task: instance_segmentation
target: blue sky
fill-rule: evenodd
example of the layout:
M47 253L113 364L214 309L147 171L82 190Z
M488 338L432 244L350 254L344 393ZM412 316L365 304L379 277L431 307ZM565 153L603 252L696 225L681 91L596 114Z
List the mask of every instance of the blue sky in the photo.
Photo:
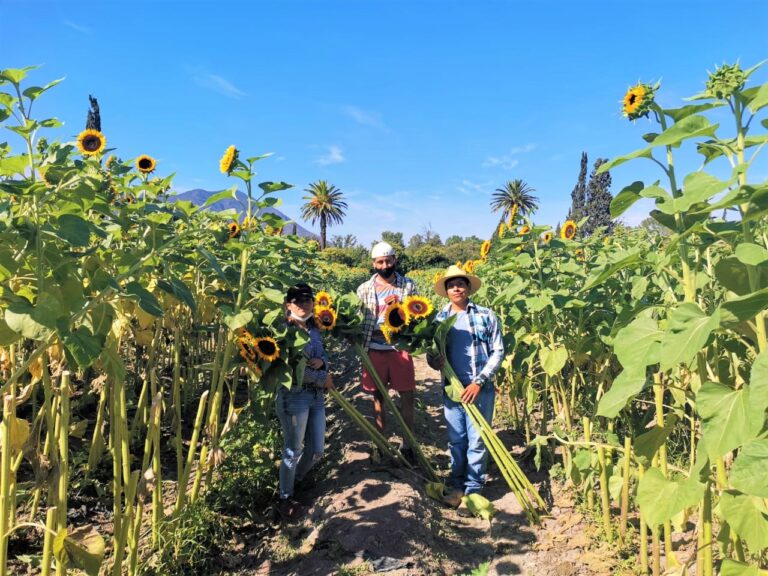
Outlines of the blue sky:
M708 69L738 59L746 68L768 57L768 3L763 1L519 2L394 0L245 2L209 1L55 2L0 0L3 17L0 68L42 65L30 78L38 85L63 76L67 79L38 102L35 116L56 116L66 124L51 136L70 141L84 126L90 93L99 99L107 142L124 160L146 153L158 159L158 175L174 174L178 191L194 188L223 189L235 183L218 172L218 161L227 145L235 144L245 157L271 152L275 155L258 163L259 179L291 181L296 187L283 193L282 211L298 219L305 186L323 178L342 190L350 207L343 225L330 228L328 234L354 234L364 245L378 239L382 230L402 231L405 239L430 227L444 239L453 234L488 237L499 217L488 208L493 190L518 177L534 187L542 205L534 221L554 225L566 217L582 151L595 158L616 156L643 146L640 135L655 128L645 119L633 124L622 118L620 101L629 84L662 80L659 103L673 108L703 88ZM613 194L636 179L649 180L661 177L651 162L640 160L613 170ZM628 224L640 222L650 207L643 203L625 215ZM753 176L768 177L765 160L753 169ZM768 81L768 66L752 76L758 82ZM696 158L688 157L683 171L699 168Z

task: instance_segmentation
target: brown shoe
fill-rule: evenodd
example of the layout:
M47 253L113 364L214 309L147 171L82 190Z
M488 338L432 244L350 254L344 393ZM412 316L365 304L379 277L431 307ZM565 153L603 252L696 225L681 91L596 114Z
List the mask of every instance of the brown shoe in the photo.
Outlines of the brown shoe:
M453 490L443 497L443 501L447 504L452 507L457 507L461 504L463 495L464 497L463 491L459 490Z

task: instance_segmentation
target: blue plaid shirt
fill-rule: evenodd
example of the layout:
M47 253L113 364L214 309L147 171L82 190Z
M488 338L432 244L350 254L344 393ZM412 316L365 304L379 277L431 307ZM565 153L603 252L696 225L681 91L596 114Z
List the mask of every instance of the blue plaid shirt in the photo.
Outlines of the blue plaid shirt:
M357 290L357 295L362 303L364 318L362 326L363 343L363 347L367 350L370 344L371 336L376 326L376 318L378 304L377 301L375 281L377 274L374 274L369 280L361 284ZM411 279L395 272L395 279L394 286L401 302L408 296L417 294L417 290L415 282Z
M504 348L501 330L497 317L490 309L478 305L470 300L467 309L467 313L472 341L470 349L470 358L472 370L472 381L482 386L492 381L495 374L499 368L504 357ZM435 321L440 322L445 320L454 314L449 303L437 314Z
M324 361L324 366L320 369L313 369L307 365L304 372L304 380L303 384L315 387L322 387L328 374L329 366L328 356L325 351L319 329L315 325L313 321L308 324L309 341L305 345L303 352L304 357L308 360L319 358Z

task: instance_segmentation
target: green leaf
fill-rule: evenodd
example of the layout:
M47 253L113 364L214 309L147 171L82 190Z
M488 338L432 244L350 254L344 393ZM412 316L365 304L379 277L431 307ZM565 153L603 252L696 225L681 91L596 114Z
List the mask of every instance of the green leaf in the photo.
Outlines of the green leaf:
M731 527L747 544L751 550L758 551L768 547L768 510L765 502L762 498L741 494L735 491L727 490L722 493L719 505L721 514Z
M765 83L760 86L755 94L751 99L748 104L750 110L753 114L762 108L768 105L768 83Z
M715 276L720 284L729 290L741 296L749 294L754 290L750 287L748 270L747 266L738 260L734 255L720 260L715 266ZM768 267L764 266L760 266L757 270L758 278L758 285L755 289L760 289L768 287Z
M687 139L703 136L713 136L720 124L712 125L706 117L698 115L686 116L663 132L654 140L652 147L663 146L677 146L683 141Z
M225 315L223 319L224 323L233 331L237 330L252 321L253 317L253 313L249 310L243 310L238 313L233 315Z
M721 192L733 183L734 179L727 181L723 181L705 172L694 172L685 177L682 192L682 197L675 199L673 204L676 212L686 211L694 204L706 201L717 194Z
M553 376L561 371L567 361L568 355L566 348L561 345L555 345L552 347L539 348L539 356L541 365L544 370L549 376Z
M288 189L294 186L285 182L275 182L267 181L259 184L259 187L266 193L272 193Z
M649 466L660 447L665 443L667 438L677 424L678 418L673 414L666 422L664 428L657 425L648 431L636 437L633 443L633 448L636 455L642 457L645 461L645 465Z
M54 231L56 236L71 245L77 247L86 247L90 244L91 227L90 223L81 217L74 214L62 214L57 221L57 226Z
M746 386L736 391L724 385L712 382L706 382L701 386L696 397L696 407L702 419L702 435L708 453L711 459L720 457L751 440L759 433L764 423L764 418L755 418L755 407L750 405L749 390Z
M734 327L742 322L750 320L756 315L768 308L768 287L745 296L734 298L724 302L720 306L720 322L722 327Z
M440 502L444 502L444 498L447 494L446 485L440 482L427 482L425 485L425 490L428 496L429 497Z
M18 312L13 309L18 305L14 303L6 309L4 319L8 327L13 331L27 338L38 341L43 340L50 335L51 329L36 321L31 317L32 307L29 305L27 309L18 308Z
M644 185L642 181L636 181L621 190L612 200L610 204L610 213L612 218L617 218L633 205L637 201L641 198L640 191L644 189Z
M625 155L613 159L601 165L598 169L597 173L600 174L604 173L620 165L633 159L641 157L650 158L652 157L652 147L648 147L646 148L637 150Z
M159 280L157 286L164 291L174 296L186 304L194 314L196 311L196 303L194 297L186 284L177 278L172 277L169 281L163 280Z
M768 261L768 251L763 247L753 243L744 242L738 245L735 251L735 255L738 260L744 264L755 266L767 261Z
M640 193L641 196L645 198L653 198L657 207L662 213L670 215L674 214L676 211L673 197L665 190L656 184L654 184L643 189Z
M756 358L751 368L749 388L750 392L750 400L759 414L760 410L764 411L768 406L768 350L763 350Z
M693 477L682 481L674 481L666 479L660 470L651 467L645 473L638 486L637 500L646 521L651 527L661 525L679 512L696 505L703 496L706 486Z
M487 520L490 523L495 515L496 511L494 506L488 499L477 493L472 493L462 497L462 502L464 502L474 516Z
M261 293L270 301L282 305L284 301L284 296L282 292L278 290L270 288L262 288Z
M601 268L597 270L588 277L583 288L578 293L586 292L599 285L622 269L632 266L642 260L641 256L639 252L634 252L617 261L608 263Z
M642 314L636 318L628 325L617 332L614 342L614 351L622 366L626 369L633 369L644 374L645 367L659 362L660 345L664 332L660 330L656 321L648 314Z
M203 247L196 247L197 252L201 254L208 262L218 277L228 284L228 281L226 275L220 265L218 261L214 255Z
M64 79L63 77L55 80L43 87L32 86L25 89L22 94L31 100L34 100L47 90L62 82Z
M729 559L724 559L720 567L719 576L765 576L768 572L761 570L756 565L750 565Z
M9 327L4 318L0 317L0 346L8 346L14 343L20 339L22 335Z
M744 214L743 221L752 221L761 218L768 213L768 186L762 186L754 189L750 197L747 208Z
M706 111L724 105L720 101L696 105L689 105L676 109L665 109L664 113L676 122L678 122L684 118L700 112Z
M615 418L619 413L628 403L633 398L642 391L646 384L646 380L645 369L639 370L635 368L629 370L624 369L613 382L608 390L601 398L598 404L597 415L609 418Z
M71 567L83 570L90 576L98 576L105 554L105 541L95 530L92 526L83 526L75 529L61 529L56 535L53 545L53 552L56 559L63 567Z
M694 303L686 302L674 309L670 315L668 328L662 338L659 357L662 370L668 370L682 363L688 364L692 361L698 351L702 349L707 342L711 334L720 324L719 310L708 316Z
M768 483L766 479L768 472L768 439L752 440L743 446L734 462L729 475L729 481L732 486L741 492L749 495L768 498Z
M125 293L138 299L138 303L141 309L153 316L159 317L163 317L163 311L159 303L153 294L136 281L132 281L125 286Z
M26 76L28 71L32 70L36 68L36 66L31 66L20 69L15 69L11 68L2 70L0 70L0 79L18 85Z
M220 200L229 199L237 199L237 184L235 186L212 195L204 202L202 208L206 208L211 205Z

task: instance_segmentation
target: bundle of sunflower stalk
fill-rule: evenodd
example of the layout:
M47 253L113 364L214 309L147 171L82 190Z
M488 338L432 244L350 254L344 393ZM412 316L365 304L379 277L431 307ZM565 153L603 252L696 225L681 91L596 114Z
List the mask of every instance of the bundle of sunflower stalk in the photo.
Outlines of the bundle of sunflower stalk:
M447 359L446 346L448 333L456 319L455 315L440 323L433 322L436 312L428 299L416 296L406 299L402 304L394 303L385 310L385 324L383 332L388 341L400 349L407 350L413 355L426 354L433 356L441 356L445 361L441 370L446 382L446 392L451 399L463 405L510 488L523 508L529 521L536 524L539 520L537 508L545 510L546 504L514 460L495 432L474 403L462 403L461 398L464 387ZM444 487L439 493L445 493Z

